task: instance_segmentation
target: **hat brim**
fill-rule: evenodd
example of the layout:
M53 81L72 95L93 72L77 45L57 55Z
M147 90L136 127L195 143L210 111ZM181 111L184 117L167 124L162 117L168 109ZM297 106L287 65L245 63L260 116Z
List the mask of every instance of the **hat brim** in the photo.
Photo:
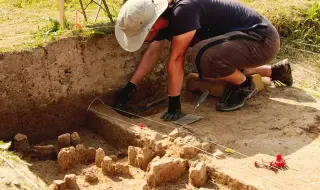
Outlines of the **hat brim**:
M140 33L134 36L127 36L121 29L117 23L116 22L115 28L115 32L116 38L121 47L127 51L132 52L136 51L141 47L144 42L146 37L154 24L156 21L167 8L168 6L168 1L166 0L154 0L155 8L155 13L153 17L148 24L141 29Z

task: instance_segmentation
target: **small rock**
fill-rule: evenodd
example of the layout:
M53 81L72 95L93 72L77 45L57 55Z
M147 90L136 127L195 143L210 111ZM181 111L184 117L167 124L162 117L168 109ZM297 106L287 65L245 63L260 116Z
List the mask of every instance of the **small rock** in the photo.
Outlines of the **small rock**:
M180 137L179 136L179 130L178 129L174 129L170 134L169 132L169 137L174 138Z
M58 154L58 159L59 171L63 173L64 172L65 172L69 169L73 167L76 163L76 152L74 147L68 147L70 148L65 148L61 149L61 150Z
M207 173L207 169L206 165L202 162L198 162L191 166L189 170L189 183L194 186L198 188L202 187L207 183L208 177Z
M114 166L115 172L116 174L123 175L130 175L129 166L125 164L121 163L116 163Z
M102 148L98 148L96 151L95 158L95 163L97 167L101 167L101 164L105 156L105 153L103 149Z
M98 182L98 179L96 175L91 171L87 172L86 171L85 177L85 181L89 183L89 184L93 184Z
M81 143L81 140L79 134L77 132L73 132L71 135L71 143L74 147L75 146Z
M88 165L94 163L95 161L95 156L96 152L95 148L91 147L89 147L86 152L86 157L84 163L84 164Z
M141 153L141 148L132 146L129 146L128 149L128 161L130 165L134 166L138 165L136 163L136 158L139 153L140 151Z
M79 189L79 187L76 180L76 175L74 174L67 174L69 175L65 175L64 180L67 188L70 189Z
M30 146L28 141L27 136L20 133L17 133L19 134L15 135L13 144L14 148L17 152L21 152L21 153L25 154L29 153L30 149Z
M224 154L223 155L223 151L222 153L218 148L215 153L213 155L218 159L222 159L226 158Z
M162 135L158 134L160 133L154 132L153 132L150 137L151 140L158 141L162 139Z
M58 137L58 145L59 149L66 148L64 147L69 147L71 145L70 142L70 134L68 133L61 135Z
M41 160L57 160L57 153L58 155L56 148L52 145L47 145L43 146L35 146L33 147L31 152L33 157L39 158Z
M187 158L191 159L197 156L199 152L200 151L196 148L192 146L188 145L184 145L182 148L182 153L181 151L180 156L183 158Z
M157 159L151 162L150 163L148 167L146 175L147 179L147 182L150 187L154 187L160 184L170 182L174 182L176 181L183 176L187 169L187 161L180 158L162 158L159 160Z
M79 163L84 164L86 160L87 155L85 154L87 154L87 150L83 144L78 144L80 145L77 145L75 149L76 153L77 163Z
M107 156L105 156L101 165L103 173L106 175L112 175L114 173L114 169L113 162L111 158Z
M65 190L67 188L64 180L54 180L52 184L50 185L50 189L53 190Z
M210 151L211 147L210 143L205 142L201 144L201 148L206 151Z

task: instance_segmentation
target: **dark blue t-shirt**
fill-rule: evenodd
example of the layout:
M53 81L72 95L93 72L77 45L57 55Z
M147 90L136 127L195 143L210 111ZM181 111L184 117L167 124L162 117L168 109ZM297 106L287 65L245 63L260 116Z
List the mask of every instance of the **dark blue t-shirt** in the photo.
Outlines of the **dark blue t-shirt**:
M169 19L169 27L160 31L155 40L161 40L166 39L171 40L172 36L179 35L193 30L197 30L192 45L198 41L233 31L241 31L248 30L257 26L266 25L270 22L257 12L236 0L177 0L172 8L169 8L161 15Z

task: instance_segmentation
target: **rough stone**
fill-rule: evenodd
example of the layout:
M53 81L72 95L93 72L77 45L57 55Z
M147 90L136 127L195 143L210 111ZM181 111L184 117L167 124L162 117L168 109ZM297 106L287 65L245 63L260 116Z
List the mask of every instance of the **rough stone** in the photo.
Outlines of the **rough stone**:
M93 163L95 162L95 158L96 152L95 148L91 147L89 147L86 152L85 157L85 159L84 164L88 165Z
M156 155L153 149L149 147L146 147L142 148L129 146L128 151L128 158L129 164L135 167L142 168L140 169L146 170L149 163Z
M102 148L98 148L96 151L95 158L95 163L97 167L101 167L101 164L105 156L105 153L103 149Z
M71 143L74 147L75 146L81 143L81 140L79 134L77 132L73 132L71 135Z
M70 134L68 133L64 134L63 134L58 137L58 145L59 149L66 148L64 147L69 147L71 145L70 142Z
M132 146L129 146L128 149L128 161L130 165L134 166L138 165L136 163L136 158L139 153L141 150L141 148Z
M65 190L66 188L66 184L64 180L54 180L52 184L50 185L50 189L53 190Z
M83 163L81 164L85 163L86 158L87 150L83 144L80 144L76 146L75 151L76 151L77 163Z
M199 152L200 151L196 148L192 146L188 145L184 145L182 148L182 152L180 152L180 156L183 158L187 158L191 159L197 156Z
M213 155L218 159L222 159L226 158L222 151L221 152L218 148Z
M179 130L178 129L174 129L170 134L169 132L169 137L174 138L180 137L179 136Z
M202 162L197 162L192 165L189 170L189 183L194 186L198 188L202 187L207 183L208 177L207 170L207 166Z
M29 153L30 149L30 146L26 135L19 133L15 135L13 144L14 148L17 152L21 152L21 153L25 154Z
M75 174L67 174L69 175L65 175L64 180L67 188L70 189L79 189L79 187L77 183L76 176Z
M114 169L115 171L114 167L113 162L111 158L107 156L105 156L101 165L102 170L105 175L110 175L114 174Z
M210 151L211 147L211 144L206 142L205 142L201 144L201 148L206 151Z
M63 173L64 172L65 172L69 169L73 167L76 163L76 152L74 147L68 147L70 148L65 148L61 149L61 150L58 154L58 161L59 171Z
M153 160L149 165L148 168L146 175L147 179L147 182L150 187L154 187L160 184L170 182L174 182L176 181L183 176L187 169L187 161L183 159L179 158L161 158L160 160L158 159Z
M130 173L129 166L127 164L121 163L116 163L114 166L115 172L116 174L123 175L130 175Z
M85 173L85 181L91 184L97 183L98 182L98 178L97 177L92 171L89 171Z
M46 145L44 146L34 146L31 151L32 157L35 157L41 160L57 160L57 153L58 155L56 148L52 145Z

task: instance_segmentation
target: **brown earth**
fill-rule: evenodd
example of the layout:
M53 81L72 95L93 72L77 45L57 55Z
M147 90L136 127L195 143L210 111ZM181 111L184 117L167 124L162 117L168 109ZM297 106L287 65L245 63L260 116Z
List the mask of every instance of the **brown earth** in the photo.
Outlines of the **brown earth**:
M114 36L111 34L104 37L97 37L89 39L75 38L64 39L41 48L35 49L31 51L26 51L14 53L6 53L0 54L0 102L1 106L0 111L0 139L9 140L18 132L26 134L32 142L36 142L47 137L52 137L65 132L69 132L78 127L83 127L87 107L95 97L103 98L106 103L110 105L114 102L115 92L126 83L137 65L146 47L135 53L130 53L123 50L116 41ZM159 63L155 69L139 86L137 90L138 93L133 97L132 102L136 102L147 97L159 97L165 94L165 85L166 75L164 66L168 52L167 47ZM187 64L187 67L193 68Z

